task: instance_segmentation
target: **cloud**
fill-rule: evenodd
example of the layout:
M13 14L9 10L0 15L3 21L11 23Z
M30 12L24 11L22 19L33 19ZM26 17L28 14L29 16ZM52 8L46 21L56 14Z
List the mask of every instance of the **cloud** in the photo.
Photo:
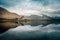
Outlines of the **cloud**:
M23 1L19 0L0 0L0 5L3 5L5 7L9 7L17 5L19 2L19 4Z
M33 14L38 15L44 14L51 15L55 15L52 13L58 10L60 10L60 1L58 0L1 0L0 2L0 6L3 7L12 12L14 12L20 15L35 15Z

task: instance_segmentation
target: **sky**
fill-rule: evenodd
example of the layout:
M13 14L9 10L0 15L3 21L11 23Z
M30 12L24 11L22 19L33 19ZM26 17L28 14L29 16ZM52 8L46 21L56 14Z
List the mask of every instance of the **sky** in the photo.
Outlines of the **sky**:
M58 16L60 16L60 0L0 0L0 7L1 7L5 8L11 12L14 12L20 15L24 15L28 16L33 15L41 15L42 17L42 14L45 14L52 17L53 15L53 17Z
M58 16L60 16L60 0L0 0L0 7L2 7L6 9L11 12L14 12L20 15L28 16L35 15L43 16L43 14L53 17ZM60 39L60 35L59 37L60 31L60 24L50 24L44 27L40 27L43 25L35 26L37 27L28 25L22 26L18 26L17 28L9 30L5 33L2 35L0 33L0 39L2 40L6 40L4 39L8 40L12 39L12 40L16 39L14 40L20 39L20 36L22 38L27 36L28 38L31 37L40 37L41 36L42 38L44 34L44 37L47 37L45 36L47 33L48 38L51 37L51 38L55 38L56 40L56 37ZM41 33L42 35L40 35ZM29 33L29 31L30 31L30 32ZM21 32L22 32L22 33L21 34ZM52 33L52 34L51 35L51 33ZM7 36L8 36L8 37L7 38Z

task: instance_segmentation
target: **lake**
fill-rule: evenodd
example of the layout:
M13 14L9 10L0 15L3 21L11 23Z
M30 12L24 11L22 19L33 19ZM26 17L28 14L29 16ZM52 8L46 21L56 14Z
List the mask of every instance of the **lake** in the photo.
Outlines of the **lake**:
M12 28L5 32L0 34L0 40L60 40L60 22L56 22L44 21L31 21L29 22L24 22L20 23L20 25L15 28ZM9 25L8 24L8 26L9 26Z

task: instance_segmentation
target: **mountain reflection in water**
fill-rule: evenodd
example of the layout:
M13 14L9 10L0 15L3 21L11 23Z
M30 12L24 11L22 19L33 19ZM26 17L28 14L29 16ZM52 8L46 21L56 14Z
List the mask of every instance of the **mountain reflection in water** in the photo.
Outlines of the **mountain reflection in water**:
M5 26L5 28L10 26L11 27L17 27L17 28L9 30L3 34L1 35L0 33L0 36L1 40L7 39L5 40L11 40L9 39L14 40L24 40L26 39L31 40L29 39L34 40L32 39L41 40L53 40L51 39L56 40L60 39L59 37L60 37L59 35L60 31L59 33L60 27L59 28L60 22L54 21L33 21L21 22L23 21L19 22L13 22L9 21L11 22L8 21L6 22L1 22L0 24L4 26ZM26 24L27 26L28 27L25 26ZM29 24L30 26L31 27L28 26ZM41 25L43 26L38 26ZM4 39L2 38L4 37ZM51 24L53 25L50 25ZM54 27L54 25L55 25L55 26ZM57 26L56 27L56 25L57 25ZM23 27L22 28L22 26L23 26ZM23 32L23 30L24 30L24 31ZM55 31L54 32L54 30L55 30ZM49 34L49 32L50 32L50 33ZM7 38L7 36L8 36L8 37ZM12 37L13 37L14 38L12 38Z
M38 21L34 20L30 21L26 21L16 20L3 20L1 21L0 19L0 32L4 32L4 31L9 29L12 28L17 28L15 27L19 26L23 25L21 26L28 25L33 26L37 26L41 25L41 27L44 27L50 24L60 24L60 22L56 21Z
M50 24L60 24L60 22L54 21L29 21L31 22L23 23L25 25L37 26L42 25L42 27L46 26Z
M26 25L37 26L42 25L42 27L46 26L50 24L60 24L60 22L58 21L35 21L37 20L29 21L16 21L12 20L14 21L7 21L3 22L3 21L0 22L0 26L11 27L13 28L21 25L23 26Z

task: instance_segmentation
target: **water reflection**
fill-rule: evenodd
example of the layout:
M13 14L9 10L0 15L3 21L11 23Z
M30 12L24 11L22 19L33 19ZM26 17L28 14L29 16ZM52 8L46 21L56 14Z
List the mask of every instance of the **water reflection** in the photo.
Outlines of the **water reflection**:
M18 26L22 25L22 26L26 25L37 26L42 25L42 27L44 27L50 24L60 24L60 22L56 21L38 21L34 20L30 21L26 21L15 19L3 19L5 20L1 19L0 20L0 32L4 32L9 29L12 28L16 28Z
M25 25L37 26L42 25L42 27L44 27L50 24L60 24L60 22L56 21L32 21L23 23Z
M15 20L4 20L4 21L3 20L0 20L0 33L2 33L2 35L0 35L1 40L3 40L6 39L9 40L10 38L11 40L23 40L23 39L28 39L29 40L29 39L32 39L33 40L33 39L38 39L39 40L40 39L40 40L45 40L46 39L47 40L48 39L48 40L51 39L51 40L53 39L56 38L56 40L58 39L60 39L59 37L60 37L59 34L60 34L60 22L57 21L36 21L36 20L33 20L33 21L22 21L21 19L20 21L17 21L18 19ZM10 28L15 28L15 29L12 29L12 30L7 31L8 29L10 29ZM28 26L28 25L31 25L31 26ZM42 26L39 26L39 25L42 25ZM27 25L26 27L25 25ZM15 27L17 27L16 29ZM47 27L47 26L49 26ZM37 29L39 29L37 30ZM7 37L7 36L9 36ZM56 36L58 36L56 37ZM4 37L4 39L3 38ZM18 38L16 39L16 38ZM51 25L50 24L51 24ZM59 24L59 25L58 24ZM21 26L22 25L22 26ZM19 27L18 27L19 26ZM7 31L7 32L6 32ZM5 33L4 32L5 32ZM4 33L4 34L3 34Z
M0 18L0 31L1 33L6 31L11 28L16 28L17 26L24 25L22 23L17 20L19 19L8 19Z

